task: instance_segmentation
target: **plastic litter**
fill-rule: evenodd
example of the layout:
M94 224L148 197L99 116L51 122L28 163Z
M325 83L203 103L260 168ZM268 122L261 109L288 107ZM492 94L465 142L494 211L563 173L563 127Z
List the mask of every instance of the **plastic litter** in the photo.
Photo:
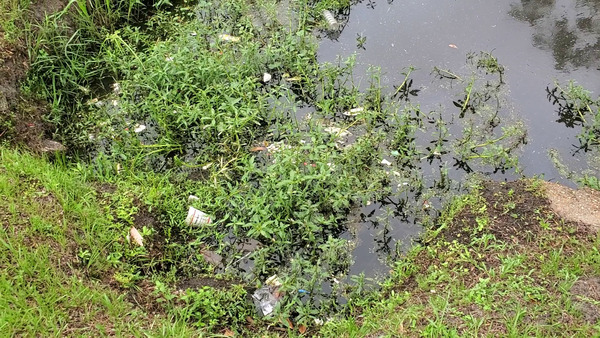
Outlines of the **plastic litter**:
M238 37L232 36L228 34L219 34L218 36L221 41L235 42L239 42L240 40L240 38Z
M121 88L119 83L117 82L116 82L112 84L113 92L118 95L119 94L121 93Z
M143 238L139 232L135 227L131 227L131 228L129 232L129 238L136 244L141 247L143 247Z
M392 163L386 159L383 159L381 162L381 164L389 166L393 165L392 164Z
M335 31L339 29L339 24L333 15L329 10L323 10L323 12L322 13L329 26L330 29Z
M272 78L271 74L267 73L264 73L263 76L263 82L265 83L269 82Z
M282 284L277 275L274 275L270 277L264 282L269 286L274 287L278 287L282 285Z
M282 77L283 77L283 79L289 82L294 82L299 81L302 79L298 76L296 76L292 77L289 73L284 73Z
M256 290L252 296L255 305L260 315L264 316L268 316L273 312L275 307L280 300L281 296L278 290L282 283L277 275L273 275L265 281L265 285L261 288Z
M199 200L199 197L198 197L194 195L190 195L188 198L188 203L190 203L194 201Z
M280 298L275 295L272 287L266 286L256 290L252 296L255 305L258 311L261 316L268 316L273 313L274 309L278 302L279 302Z
M275 142L266 147L267 151L272 154L273 154L282 150L289 149L291 148L291 146L284 143L284 141L278 141L280 142Z
M350 132L344 129L342 129L338 127L328 127L324 129L324 131L330 134L335 135L341 137L345 137L350 135Z
M140 133L146 129L146 126L141 124L139 126L138 124L134 130L135 133Z
M362 107L356 107L358 108L353 108L348 111L344 112L343 111L343 115L348 116L356 116L360 114L360 113L364 111L364 108Z
M212 219L205 213L193 207L190 207L185 222L188 225L203 225L212 223Z

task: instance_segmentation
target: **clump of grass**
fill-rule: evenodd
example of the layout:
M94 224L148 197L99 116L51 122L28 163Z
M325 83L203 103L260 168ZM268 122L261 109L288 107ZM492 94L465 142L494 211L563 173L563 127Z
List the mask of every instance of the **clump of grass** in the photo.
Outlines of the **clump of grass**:
M574 153L582 151L589 152L588 159L588 163L592 169L582 175L570 172L561 162L558 153L552 150L549 151L551 158L564 176L573 177L583 184L597 189L597 184L598 170L596 161L600 144L600 98L593 99L591 93L581 86L572 81L564 87L557 83L553 88L547 88L548 99L557 107L558 118L557 122L563 123L570 128L580 128L577 136L579 143Z
M372 334L431 335L532 335L561 335L566 332L575 334L595 332L597 324L588 320L591 309L578 301L584 298L576 295L580 292L574 286L579 278L589 281L589 276L596 276L596 235L572 224L566 223L547 210L544 199L538 197L539 183L520 181L505 184L488 182L466 195L455 199L449 206L441 220L444 224L438 229L430 229L425 244L414 247L403 259L398 261L390 279L384 283L384 291L373 299L356 301L351 308L355 309L348 317L330 321L320 330L323 335L347 334L364 336ZM512 222L516 228L507 227ZM590 304L596 302L588 298ZM542 319L535 322L531 318Z
M380 70L372 67L369 88L362 93L353 82L352 69L356 59L340 60L337 65L317 65L316 42L309 31L318 25L321 9L343 9L347 2L297 2L292 5L299 17L289 25L282 25L273 14L259 30L254 6L272 8L272 3L236 1L216 3L201 2L195 6L153 16L146 26L136 26L132 20L141 3L121 2L107 4L76 2L81 29L74 32L62 23L67 10L49 18L40 33L29 83L31 90L38 88L54 107L50 117L58 134L74 148L89 149L89 153L74 153L94 160L76 165L75 170L88 179L117 185L116 191L103 195L102 205L113 230L99 252L94 243L81 244L77 255L91 273L113 268L112 278L122 289L134 289L150 277L164 284L204 273L234 275L246 285L261 286L267 277L278 274L284 294L273 318L308 325L345 307L340 300L364 296L365 280L359 277L349 278L352 242L341 236L348 231L348 215L373 202L388 203L384 213L377 216L383 228L377 233L391 258L402 253L399 244L391 254L389 217L402 217L426 225L432 224L437 212L430 204L443 201L451 191L446 160L454 156L477 172L487 165L507 170L516 164L511 160L521 131L518 127L498 132L498 110L491 109L490 99L500 100L483 86L484 76L496 77L504 71L490 55L482 56L484 71L456 79L465 85L459 113L467 128L462 137L450 140L449 125L441 112L425 113L408 101L418 93L411 78L412 67L392 95L381 86ZM211 329L243 321L250 307L242 304L245 293L238 289L207 301L211 289L189 290L184 297L175 297L170 287L159 292L173 315ZM152 210L161 220L138 230L156 246L134 247L123 239L140 214ZM198 227L183 224L189 203L212 216L215 222ZM223 258L219 266L212 266L203 255L207 250ZM100 80L118 84L118 91L95 88ZM257 245L251 253L246 252L237 244L251 240ZM422 170L439 160L439 169L430 176ZM312 109L307 117L296 116L295 111L304 106ZM189 193L200 199L186 203ZM269 73L271 80L265 82L263 73Z

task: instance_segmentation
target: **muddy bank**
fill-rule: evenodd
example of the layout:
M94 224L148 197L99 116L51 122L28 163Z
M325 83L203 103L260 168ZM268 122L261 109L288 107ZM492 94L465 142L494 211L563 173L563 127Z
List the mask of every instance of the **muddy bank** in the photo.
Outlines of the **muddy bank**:
M56 13L64 8L66 2L62 0L42 0L33 2L23 13L22 17L15 20L13 24L22 32L27 32L30 28L33 32L31 37L26 37L24 33L8 42L0 26L0 140L8 140L17 144L22 144L34 151L39 152L61 150L61 147L55 148L56 144L49 146L51 126L45 119L49 109L47 102L35 98L35 93L25 94L21 91L21 86L27 75L31 62L26 40L35 38L37 27L49 15ZM9 5L5 10L16 10Z
M454 201L442 218L444 224L437 230L428 231L424 243L414 248L394 269L380 300L382 305L367 306L354 312L354 316L325 326L322 332L325 336L344 333L359 336L415 336L419 335L450 336L455 335L478 336L531 335L542 336L595 334L600 316L596 240L596 229L581 221L573 221L563 218L553 209L553 205L563 206L575 201L563 197L572 194L578 198L575 202L590 205L595 201L565 187L535 180L520 180L511 182L483 182L477 190ZM562 200L556 202L556 189L561 190Z

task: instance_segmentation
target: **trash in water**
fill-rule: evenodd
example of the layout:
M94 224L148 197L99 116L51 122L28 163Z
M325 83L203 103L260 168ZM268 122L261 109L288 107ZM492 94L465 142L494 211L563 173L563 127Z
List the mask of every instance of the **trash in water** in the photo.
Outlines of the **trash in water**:
M296 76L292 77L289 73L284 73L282 77L283 77L283 79L289 82L294 82L299 81L302 79L298 76Z
M131 227L128 238L129 238L136 244L141 247L143 247L143 239L141 235L138 230L134 227Z
M258 311L261 316L268 316L273 312L275 307L280 300L280 296L275 294L277 288L266 286L256 290L252 296L255 305Z
M393 164L386 159L383 159L381 162L381 164L385 165L390 166Z
M272 76L268 73L264 73L263 76L263 82L265 83L269 82L272 78Z
M364 111L364 108L362 107L359 107L351 109L349 111L343 112L343 115L348 116L356 116L360 114L360 113Z
M270 315L281 298L281 295L278 290L281 285L281 282L277 276L278 275L273 275L265 280L265 286L255 291L252 297L257 310L260 315L266 316Z
M192 207L190 207L185 222L188 225L197 225L210 224L212 221L210 217L208 215L201 211Z
M350 132L344 129L342 129L338 127L328 127L324 129L324 131L333 135L341 137L345 137L351 134L350 133Z
M97 108L98 108L102 107L105 103L97 98L94 98L89 100L85 103L88 105L93 105Z
M281 298L281 294L278 290L282 283L277 275L273 275L265 281L265 285L261 288L256 290L252 296L255 305L260 315L264 316L268 316L273 312L275 307Z
M139 133L145 130L146 128L146 126L141 124L139 126L138 124L134 130L135 133Z
M272 154L286 149L290 149L292 147L291 146L284 143L284 141L278 141L280 142L275 142L271 144L266 147L267 151Z
M262 151L267 150L267 148L262 146L258 146L256 147L252 147L250 150L250 152L258 152Z
M121 93L121 88L119 83L117 82L116 82L112 84L113 92L118 95L119 94Z
M240 38L238 37L232 36L228 34L219 34L218 36L221 41L235 42L239 42L240 40Z
M330 29L335 31L339 29L339 24L333 15L329 10L323 10L323 12L322 13L329 26Z
M272 275L274 276L269 277L265 282L268 286L277 287L281 286L282 284L277 275Z

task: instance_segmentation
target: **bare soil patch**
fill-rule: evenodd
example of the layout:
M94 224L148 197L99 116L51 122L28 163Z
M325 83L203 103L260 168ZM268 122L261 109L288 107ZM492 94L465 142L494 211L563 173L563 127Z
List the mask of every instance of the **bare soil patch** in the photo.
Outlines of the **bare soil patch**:
M575 305L582 313L586 321L591 324L597 323L600 319L600 277L590 277L588 278L582 278L575 282L571 289L572 300Z
M182 290L183 291L189 289L195 290L206 286L218 289L226 289L230 288L233 283L230 281L217 279L210 277L205 277L200 276L188 279L181 282L177 286L178 290Z
M600 228L600 191L594 190L589 188L577 189L577 190L551 182L545 182L545 186L546 194L550 204L550 208L560 216L565 219L574 222L579 222L585 224L590 227L593 231L597 232Z
M24 97L20 91L21 82L25 77L30 66L30 62L25 43L22 39L11 43L7 42L4 38L4 33L0 30L0 139L9 137L16 143L25 145L35 151L44 151L47 140L51 135L47 134L51 127L43 118L48 113L47 103L28 97ZM22 19L36 23L43 21L46 15L58 12L64 8L65 0L40 0L32 2L28 14Z
M539 225L539 216L551 214L548 199L541 194L535 193L526 181L521 180L513 182L502 183L489 181L484 183L481 192L482 204L477 208L465 208L457 215L453 221L440 235L449 242L456 240L460 243L467 244L471 242L475 234L473 228L486 221L485 231L494 235L499 240L511 243L530 242L541 229ZM485 210L485 219L479 210Z

